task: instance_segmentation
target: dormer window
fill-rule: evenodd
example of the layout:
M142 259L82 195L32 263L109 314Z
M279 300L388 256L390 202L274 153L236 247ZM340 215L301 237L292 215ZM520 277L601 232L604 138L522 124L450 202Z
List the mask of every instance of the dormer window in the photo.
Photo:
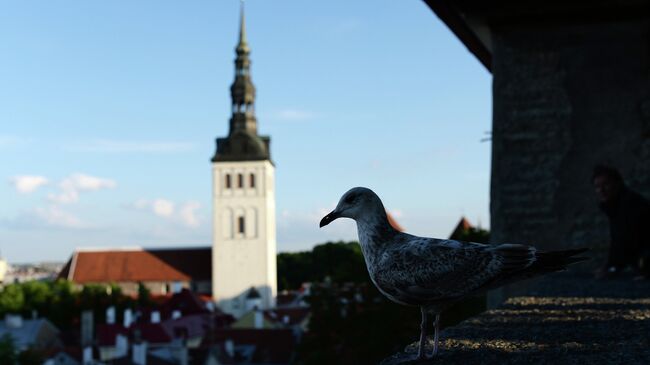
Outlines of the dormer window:
M244 179L243 174L238 174L238 186L239 188L243 188L244 186Z
M251 173L249 177L250 182L250 186L251 188L255 188L255 174Z
M231 181L231 176L230 174L226 174L225 177L225 187L226 189L230 189L232 184Z

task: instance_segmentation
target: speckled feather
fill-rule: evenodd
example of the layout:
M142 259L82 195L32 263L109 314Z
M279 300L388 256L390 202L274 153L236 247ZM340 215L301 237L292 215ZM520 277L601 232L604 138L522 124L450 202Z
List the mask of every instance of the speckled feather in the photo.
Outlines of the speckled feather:
M531 246L515 244L488 245L476 243L420 237L397 231L390 226L382 203L378 196L369 189L358 187L350 190L343 195L334 211L324 218L322 225L340 217L353 218L357 223L359 240L370 277L379 290L390 299L401 304L423 306L437 313L459 299L478 294L495 287L545 273L562 270L569 264L585 259L572 256L585 250L572 250L541 253Z
M492 246L475 243L419 237L386 229L378 219L376 224L368 225L362 221L358 225L359 237L369 273L372 280L379 290L390 299L401 304L425 306L442 309L455 301L499 285L499 279L507 280L511 274L525 269L535 261L535 248L521 245L508 245Z

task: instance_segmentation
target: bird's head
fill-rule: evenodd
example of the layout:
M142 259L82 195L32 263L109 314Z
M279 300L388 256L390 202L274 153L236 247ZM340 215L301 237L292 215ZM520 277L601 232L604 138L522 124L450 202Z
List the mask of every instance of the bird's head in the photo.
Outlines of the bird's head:
M320 228L327 225L336 219L343 217L357 220L366 214L370 214L379 211L383 212L383 206L378 196L370 189L363 187L355 187L346 192L340 199L335 209L320 220Z

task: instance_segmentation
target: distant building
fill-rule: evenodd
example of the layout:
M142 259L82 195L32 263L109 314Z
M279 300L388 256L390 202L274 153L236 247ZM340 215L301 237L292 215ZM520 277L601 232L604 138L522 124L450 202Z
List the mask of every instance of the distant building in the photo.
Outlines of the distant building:
M5 258L0 257L0 283L4 284L5 283L6 275L8 269L8 265L6 260L3 259Z
M63 263L50 262L21 264L9 264L4 260L0 259L0 273L1 275L4 269L4 274L1 281L4 284L18 283L35 280L48 280L56 278L62 267Z
M141 308L135 312L130 309L125 309L122 321L118 321L114 306L107 309L106 323L97 324L96 342L99 360L111 362L128 355L133 344L146 343L149 351L154 351L161 357L183 357L181 353L200 346L211 331L229 326L235 319L230 315L223 313L210 302L205 302L194 293L188 290L183 290L167 299L164 303L147 308Z
M146 249L139 248L119 249L82 249L75 251L70 259L59 273L59 278L69 280L79 285L88 284L118 284L125 294L137 294L139 282L144 285L155 295L176 293L182 288L188 288L198 293L205 294L210 294L211 289L212 259L210 247L197 247L195 248Z
M461 219L452 232L449 237L451 239L460 239L463 234L473 228L474 228L471 224L465 217L461 217Z
M60 347L62 344L59 338L59 331L51 322L44 318L32 319L25 319L18 315L6 315L5 320L0 322L0 338L8 334L13 340L16 350L20 352L30 348L43 351Z
M212 159L213 193L213 249L212 294L219 307L237 317L246 312L245 297L250 287L255 287L261 295L261 308L273 307L277 289L276 266L276 237L274 168L270 153L270 137L258 135L255 113L255 91L250 72L250 49L247 42L244 15L242 6L239 42L236 48L235 79L231 87L232 111L228 137L218 138L216 152Z

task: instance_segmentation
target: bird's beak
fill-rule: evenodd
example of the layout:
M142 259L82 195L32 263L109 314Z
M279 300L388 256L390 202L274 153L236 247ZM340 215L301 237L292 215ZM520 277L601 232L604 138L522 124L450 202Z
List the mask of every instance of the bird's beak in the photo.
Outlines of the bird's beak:
M327 225L336 219L340 217L339 213L334 210L334 211L331 212L321 219L323 220L320 221L320 225L319 227L321 228Z

